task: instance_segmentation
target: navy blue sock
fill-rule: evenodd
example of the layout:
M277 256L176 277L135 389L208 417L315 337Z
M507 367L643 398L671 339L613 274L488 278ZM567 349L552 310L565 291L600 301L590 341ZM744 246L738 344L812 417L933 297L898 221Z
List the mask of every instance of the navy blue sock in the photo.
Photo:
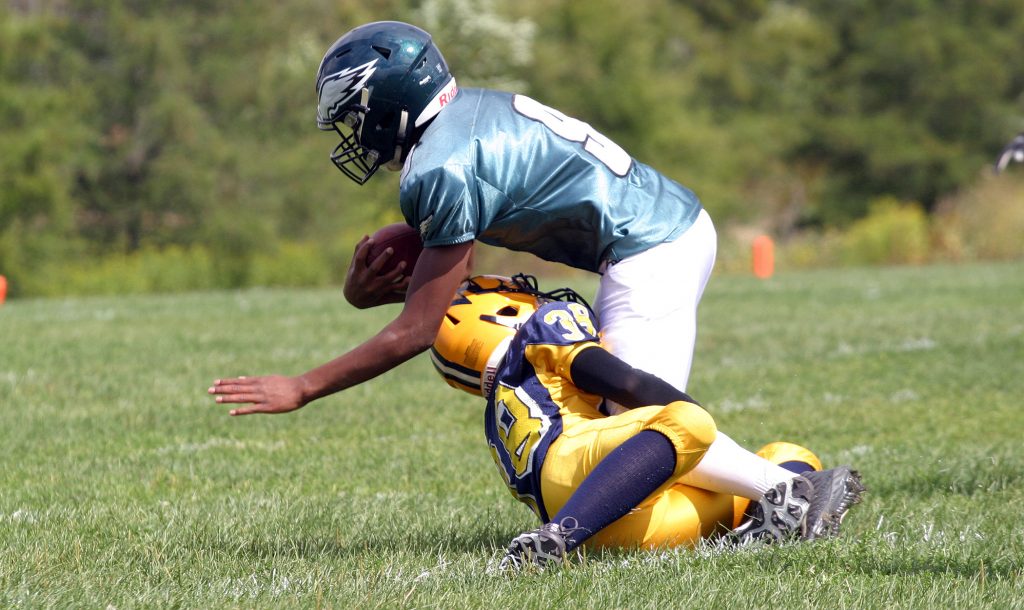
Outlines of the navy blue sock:
M645 430L630 438L602 460L578 487L552 521L561 525L566 518L565 526L580 528L566 537L567 551L577 547L594 534L626 514L669 479L675 468L675 448L666 436L654 430Z
M784 462L779 464L779 466L794 473L799 474L809 471L813 471L814 467L808 463L795 460Z

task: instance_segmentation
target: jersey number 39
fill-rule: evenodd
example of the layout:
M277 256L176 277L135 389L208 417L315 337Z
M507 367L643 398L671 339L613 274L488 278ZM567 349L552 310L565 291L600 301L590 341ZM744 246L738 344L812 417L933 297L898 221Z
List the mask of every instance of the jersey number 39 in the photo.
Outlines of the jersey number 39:
M569 141L583 144L584 150L594 157L616 175L621 177L626 176L632 166L632 159L626 151L585 122L575 119L525 96L515 95L513 99L513 107L519 113L531 119L542 123L557 135Z

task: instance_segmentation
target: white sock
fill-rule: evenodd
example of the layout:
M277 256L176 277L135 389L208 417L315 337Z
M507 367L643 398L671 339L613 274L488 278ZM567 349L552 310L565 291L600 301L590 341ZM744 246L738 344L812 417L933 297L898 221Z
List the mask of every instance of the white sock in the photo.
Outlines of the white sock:
M724 493L757 500L769 489L781 482L795 478L795 474L743 448L725 434L719 431L716 438L699 464L678 480L684 484L718 493Z

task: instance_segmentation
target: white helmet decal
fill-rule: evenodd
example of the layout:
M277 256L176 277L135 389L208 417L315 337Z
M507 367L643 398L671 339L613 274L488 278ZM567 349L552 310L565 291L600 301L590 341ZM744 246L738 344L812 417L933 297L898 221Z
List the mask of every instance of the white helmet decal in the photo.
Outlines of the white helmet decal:
M348 68L336 73L324 76L317 85L318 99L318 121L322 124L328 124L333 121L338 110L342 107L357 93L362 90L375 71L378 59L376 58L359 66Z

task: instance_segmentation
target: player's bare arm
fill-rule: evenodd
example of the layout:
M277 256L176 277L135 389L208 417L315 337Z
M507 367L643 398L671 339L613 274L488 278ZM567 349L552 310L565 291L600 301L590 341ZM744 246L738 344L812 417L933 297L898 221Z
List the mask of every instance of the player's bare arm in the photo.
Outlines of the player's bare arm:
M391 249L386 249L378 256L368 261L374 239L365 235L357 244L347 272L344 289L345 299L360 310L380 305L400 302L404 299L412 277L406 274L406 266L403 261L389 271L382 272L393 253Z
M230 410L231 416L258 413L283 413L295 410L317 399L362 383L393 368L427 349L432 343L453 295L468 273L472 249L472 242L450 246L425 249L413 272L405 304L399 316L366 342L346 353L301 375L293 377L279 375L217 379L208 391L219 403L248 405Z

